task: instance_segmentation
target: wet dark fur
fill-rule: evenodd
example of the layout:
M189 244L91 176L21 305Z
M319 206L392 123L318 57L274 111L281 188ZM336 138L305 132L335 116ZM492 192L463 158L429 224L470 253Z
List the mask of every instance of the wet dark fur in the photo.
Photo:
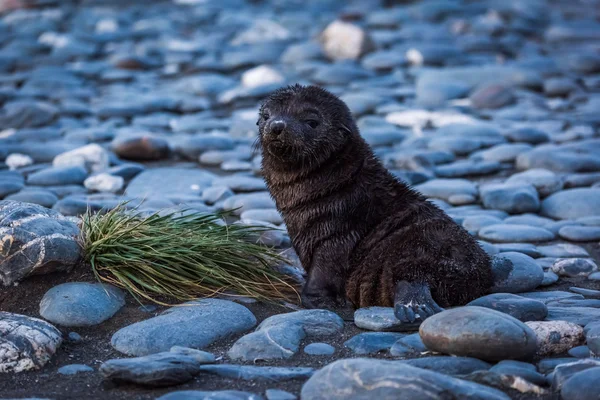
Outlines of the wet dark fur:
M263 153L262 168L267 185L285 221L293 246L309 276L303 292L303 303L317 307L310 299L326 296L339 304L347 297L356 307L393 305L396 282L403 281L428 283L433 297L440 306L461 305L485 294L492 284L490 259L471 236L440 209L391 175L375 157L367 143L363 140L347 106L332 94L318 87L295 85L275 91L263 104L258 122L260 134L259 141ZM278 136L271 134L270 125L274 120L284 120L286 127Z

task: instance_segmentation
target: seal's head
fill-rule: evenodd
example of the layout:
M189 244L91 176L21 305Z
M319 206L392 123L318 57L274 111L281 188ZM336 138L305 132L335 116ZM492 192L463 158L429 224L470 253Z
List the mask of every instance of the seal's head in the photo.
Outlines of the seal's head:
M351 142L354 135L358 135L358 130L354 122L350 111L344 102L326 90L316 86L307 86L295 85L282 88L272 93L262 105L257 123L259 127L259 142L263 152L263 157L268 157L272 165L284 169L296 169L300 168L313 169L344 149L346 145Z

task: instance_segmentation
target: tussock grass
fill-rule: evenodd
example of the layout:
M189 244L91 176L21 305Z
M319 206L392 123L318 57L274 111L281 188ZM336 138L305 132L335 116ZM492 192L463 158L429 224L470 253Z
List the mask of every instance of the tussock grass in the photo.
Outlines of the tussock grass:
M127 290L138 300L145 299L159 304L168 305L161 299L168 298L183 301L226 293L270 301L284 300L298 302L298 294L291 279L271 268L284 260L276 251L256 243L257 238L266 228L257 226L225 225L222 221L225 214L186 213L174 212L163 215L155 214L145 217L134 211L127 210L123 205L105 213L93 213L89 211L83 217L81 241L88 262L98 280L112 284Z

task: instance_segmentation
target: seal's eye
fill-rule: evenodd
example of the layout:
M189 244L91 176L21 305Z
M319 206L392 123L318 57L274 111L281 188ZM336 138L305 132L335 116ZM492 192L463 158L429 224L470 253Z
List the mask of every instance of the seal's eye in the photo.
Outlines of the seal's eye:
M305 123L309 125L312 129L314 129L319 125L319 121L312 119L308 120L306 120Z

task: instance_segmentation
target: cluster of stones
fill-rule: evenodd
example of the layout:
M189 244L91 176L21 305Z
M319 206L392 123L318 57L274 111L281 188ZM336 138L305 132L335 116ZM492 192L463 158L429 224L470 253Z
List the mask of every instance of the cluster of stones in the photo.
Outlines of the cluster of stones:
M254 148L258 102L275 88L294 82L320 84L342 97L354 114L362 134L391 172L430 198L476 238L493 259L494 293L427 319L417 331L396 321L391 308L375 307L355 311L354 324L365 331L336 347L329 343L348 324L332 311L305 310L271 316L260 323L243 304L221 299L198 300L120 329L111 338L112 347L129 358L105 360L100 369L78 364L60 366L60 374L100 373L108 381L167 387L208 375L274 383L263 395L268 399L293 399L298 395L277 390L277 382L301 379L303 399L456 397L478 399L508 399L516 393L544 396L559 392L564 400L598 398L600 368L600 277L594 252L600 239L600 57L597 50L600 28L591 6L564 1L364 1L273 2L284 6L240 0L115 3L109 7L88 2L76 8L70 1L18 0L0 6L0 284L13 285L31 275L70 270L80 262L78 217L87 210L111 209L124 202L144 213L183 208L205 211L234 210L241 223L270 227L259 240L266 245L289 249L285 227L260 175L260 153ZM74 331L65 338L52 324L71 329L99 325L121 311L127 295L119 289L97 283L75 282L52 287L41 300L38 316L0 312L0 373L43 368L64 340L82 341ZM160 399L259 399L263 394L226 390L214 392L172 391ZM365 358L340 359L320 369L279 366L300 353L335 360L348 353ZM202 350L231 336L237 338L223 361ZM565 282L573 283L568 291L551 288ZM291 266L285 270L298 276L299 270Z

